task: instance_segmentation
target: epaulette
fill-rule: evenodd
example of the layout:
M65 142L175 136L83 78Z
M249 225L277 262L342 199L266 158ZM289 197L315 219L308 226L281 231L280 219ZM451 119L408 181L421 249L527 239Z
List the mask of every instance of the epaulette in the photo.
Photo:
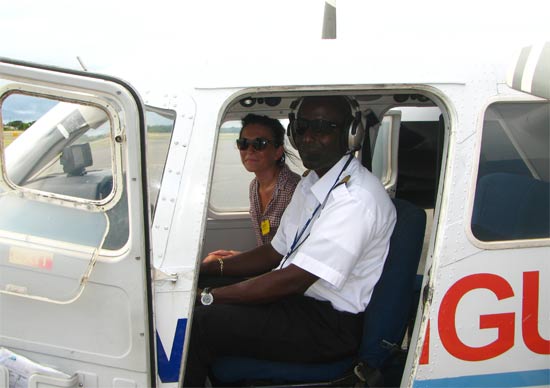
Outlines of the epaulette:
M302 175L303 178L307 177L311 171L312 170L306 170Z
M349 181L351 177L349 176L351 175L348 175L346 176L339 181L334 187L335 188L343 184L346 185Z

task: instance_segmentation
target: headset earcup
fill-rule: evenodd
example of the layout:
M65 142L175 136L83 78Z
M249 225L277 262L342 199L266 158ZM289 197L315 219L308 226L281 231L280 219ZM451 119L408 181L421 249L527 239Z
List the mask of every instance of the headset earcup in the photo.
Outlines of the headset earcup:
M362 122L360 113L353 121L350 126L348 133L348 151L352 152L361 149L362 143L364 136L364 131L365 133L363 122Z
M348 133L348 151L352 152L361 148L363 136L364 136L364 127L362 121L362 117L361 112L357 109L354 115L354 119L350 125Z
M296 149L297 149L296 144L294 138L295 131L294 126L296 121L295 112L290 112L288 118L289 116L289 123L287 129L287 136L291 145Z

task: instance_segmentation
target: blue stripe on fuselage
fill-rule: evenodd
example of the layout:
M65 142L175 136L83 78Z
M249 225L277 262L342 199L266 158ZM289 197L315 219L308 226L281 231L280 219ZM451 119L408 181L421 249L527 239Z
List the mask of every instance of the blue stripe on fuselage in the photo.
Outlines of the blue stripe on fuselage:
M541 370L537 370L491 374L455 377L429 380L414 380L414 388L456 387L518 387L541 386L546 386L550 385L550 369L545 369Z
M178 382L183 350L183 344L185 336L187 319L178 319L171 351L170 358L168 359L163 345L158 333L156 333L157 349L157 360L158 374L162 383L174 382Z

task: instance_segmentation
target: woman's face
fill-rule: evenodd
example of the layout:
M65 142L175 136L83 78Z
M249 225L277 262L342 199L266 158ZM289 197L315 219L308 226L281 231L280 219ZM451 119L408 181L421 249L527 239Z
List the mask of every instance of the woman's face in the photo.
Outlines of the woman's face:
M242 163L248 172L261 173L268 170L277 168L277 161L283 156L283 147L281 146L275 148L273 144L274 139L270 129L260 124L250 124L243 128L240 137L242 139L244 138L248 140L249 144L247 150L239 150ZM256 150L250 143L258 138L263 138L268 140L271 142L262 150Z

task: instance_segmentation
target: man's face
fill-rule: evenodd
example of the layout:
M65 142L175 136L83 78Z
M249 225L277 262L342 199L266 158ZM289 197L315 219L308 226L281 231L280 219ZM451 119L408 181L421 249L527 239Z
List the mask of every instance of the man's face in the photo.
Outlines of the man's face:
M315 171L320 177L326 173L333 165L337 163L346 152L346 148L342 143L342 132L346 122L346 114L342 111L341 104L339 109L333 102L331 98L322 98L306 98L301 105L297 116L298 126L302 129L295 132L295 140L298 151L305 167Z

